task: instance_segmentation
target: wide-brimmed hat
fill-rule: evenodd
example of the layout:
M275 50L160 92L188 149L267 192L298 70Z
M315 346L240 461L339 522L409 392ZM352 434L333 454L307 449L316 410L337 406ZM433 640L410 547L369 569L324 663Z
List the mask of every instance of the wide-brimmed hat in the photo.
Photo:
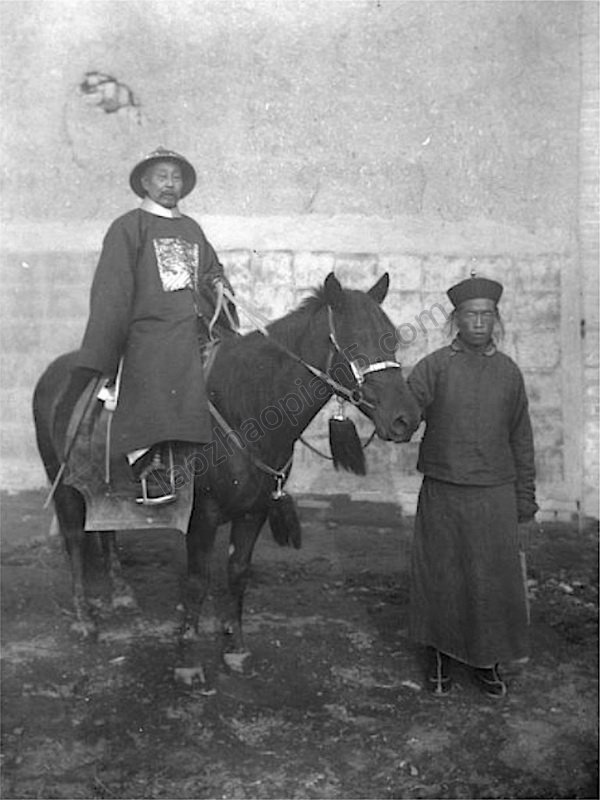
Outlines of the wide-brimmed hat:
M503 292L503 285L491 279L476 277L473 276L451 287L447 292L447 294L454 307L457 308L464 302L471 299L489 299L497 304Z
M188 160L176 152L163 147L159 147L147 155L134 167L130 175L130 185L135 194L142 198L145 198L146 193L142 185L141 181L146 169L152 164L159 161L170 160L177 162L181 169L183 182L182 197L184 197L192 191L196 183L196 173L193 167Z

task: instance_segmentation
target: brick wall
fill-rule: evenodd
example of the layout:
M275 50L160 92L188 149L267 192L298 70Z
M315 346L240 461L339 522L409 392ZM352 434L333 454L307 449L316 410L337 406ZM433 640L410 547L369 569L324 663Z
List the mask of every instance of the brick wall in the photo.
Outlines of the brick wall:
M583 293L581 307L583 346L584 405L583 412L583 490L586 507L598 509L599 499L600 428L598 422L600 415L599 385L600 379L598 354L599 328L599 308L600 250L599 245L600 233L599 176L600 100L599 78L600 74L598 35L599 17L598 3L583 3L582 12L581 58L582 68L582 90L580 118L579 244L583 278L582 285Z
M85 321L89 284L103 233L111 220L130 208L129 170L142 154L162 143L188 155L198 169L198 188L185 202L185 212L203 221L209 238L230 265L236 289L272 317L284 313L333 268L351 284L365 289L384 268L392 273L392 292L385 305L401 329L405 367L444 340L440 325L426 312L445 302L444 288L474 267L505 282L506 350L522 364L532 400L542 496L548 508L598 513L598 4L589 2L327 2L281 3L275 16L267 4L236 0L236 15L219 0L203 0L201 16L192 2L170 4L166 15L160 3L79 3L76 14L64 14L61 3L32 0L27 3L3 3L3 138L0 160L4 197L0 250L3 357L1 486L14 489L43 483L34 445L29 406L34 380L54 355L79 343ZM299 447L294 480L300 489L393 495L412 503L419 480L414 471L415 445L396 447L374 442L367 453L372 473L364 480L333 472L328 464ZM107 71L131 90L137 105L112 112L81 87L88 70ZM318 442L325 431L326 413L308 433ZM162 42L178 42L178 58Z
M425 354L447 342L446 319L450 309L444 288L469 275L471 270L500 280L506 286L501 308L506 332L502 348L521 365L527 385L535 434L540 495L545 511L575 511L578 491L565 442L568 437L568 411L564 403L563 301L566 278L574 268L573 259L564 253L462 256L450 253L379 252L339 253L328 250L263 250L244 248L219 252L238 294L272 320L291 309L332 270L349 287L368 289L386 269L391 275L391 290L383 306L399 332L402 344L398 355L406 372ZM28 488L45 484L36 453L30 409L31 396L36 379L52 358L78 345L85 325L89 287L97 256L95 252L57 251L43 253L32 251L3 253L2 329L4 346L3 419L3 457L0 485L8 489ZM366 451L369 474L364 478L334 471L330 463L298 444L291 486L296 492L346 492L362 498L395 499L412 511L420 479L415 469L417 440L403 446L374 441ZM328 454L327 423L335 405L333 400L308 428L305 439L323 452ZM365 440L372 426L352 409L347 410Z

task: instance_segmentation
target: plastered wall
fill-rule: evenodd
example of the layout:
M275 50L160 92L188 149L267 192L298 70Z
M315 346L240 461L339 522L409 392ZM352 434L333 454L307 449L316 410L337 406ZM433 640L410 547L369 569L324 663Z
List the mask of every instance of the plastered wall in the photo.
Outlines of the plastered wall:
M104 231L112 219L135 204L126 182L133 163L159 143L180 150L197 165L199 184L183 209L199 219L222 257L237 291L271 317L289 310L332 269L350 285L366 289L385 268L393 278L386 309L396 325L407 324L400 357L407 370L422 355L445 341L441 326L412 324L424 310L445 302L444 290L473 269L505 282L505 350L522 365L530 393L538 451L540 493L547 511L595 513L598 484L589 467L598 456L593 437L597 419L592 372L597 369L598 344L588 338L584 357L580 336L584 285L592 266L584 264L580 249L582 36L589 26L578 2L413 2L293 1L98 2L14 2L1 4L2 128L2 226L1 231L3 388L1 486L12 489L42 485L43 476L36 457L29 407L34 381L51 358L79 343L85 321L89 284ZM335 473L327 463L299 447L292 481L298 491L348 492L374 498L395 497L410 509L420 479L414 470L416 443L400 447L377 442L368 448L369 476L365 479ZM322 446L328 411L308 430L308 439Z

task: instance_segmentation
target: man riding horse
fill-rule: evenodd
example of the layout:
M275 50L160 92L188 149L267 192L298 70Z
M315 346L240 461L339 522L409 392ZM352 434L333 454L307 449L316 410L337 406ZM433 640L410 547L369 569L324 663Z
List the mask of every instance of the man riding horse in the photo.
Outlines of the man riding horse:
M63 442L76 402L91 379L104 377L114 384L118 398L111 425L110 456L126 457L139 484L138 503L161 504L175 500L175 488L167 473L167 453L172 442L203 443L212 438L201 347L207 342L219 284L230 287L216 253L195 220L179 212L178 203L192 191L196 183L195 169L184 157L173 151L159 148L137 163L130 175L130 187L142 200L141 205L116 219L107 231L91 288L90 313L82 343L69 383L57 410L56 441Z

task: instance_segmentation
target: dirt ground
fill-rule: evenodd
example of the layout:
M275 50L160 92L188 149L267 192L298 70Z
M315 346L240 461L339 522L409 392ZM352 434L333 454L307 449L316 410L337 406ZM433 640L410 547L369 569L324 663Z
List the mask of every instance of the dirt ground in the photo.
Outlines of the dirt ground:
M119 537L126 577L135 591L142 613L111 612L102 604L104 584L94 575L102 633L97 643L79 642L71 632L70 580L59 537L48 537L50 513L42 510L45 492L2 496L2 798L28 798L598 798L598 524L547 523L531 544L528 562L532 602L532 660L523 668L505 670L510 694L496 702L482 695L464 668L456 667L451 695L439 700L423 691L419 655L406 636L408 601L407 569L412 521L392 505L351 503L348 498L299 498L305 544L300 551L277 548L266 529L258 543L246 605L245 631L253 662L246 677L220 666L216 619L228 538L223 530L215 560L214 594L207 606L206 663L211 695L174 680L178 658L174 633L180 579L184 570L183 536L173 532L126 532Z

